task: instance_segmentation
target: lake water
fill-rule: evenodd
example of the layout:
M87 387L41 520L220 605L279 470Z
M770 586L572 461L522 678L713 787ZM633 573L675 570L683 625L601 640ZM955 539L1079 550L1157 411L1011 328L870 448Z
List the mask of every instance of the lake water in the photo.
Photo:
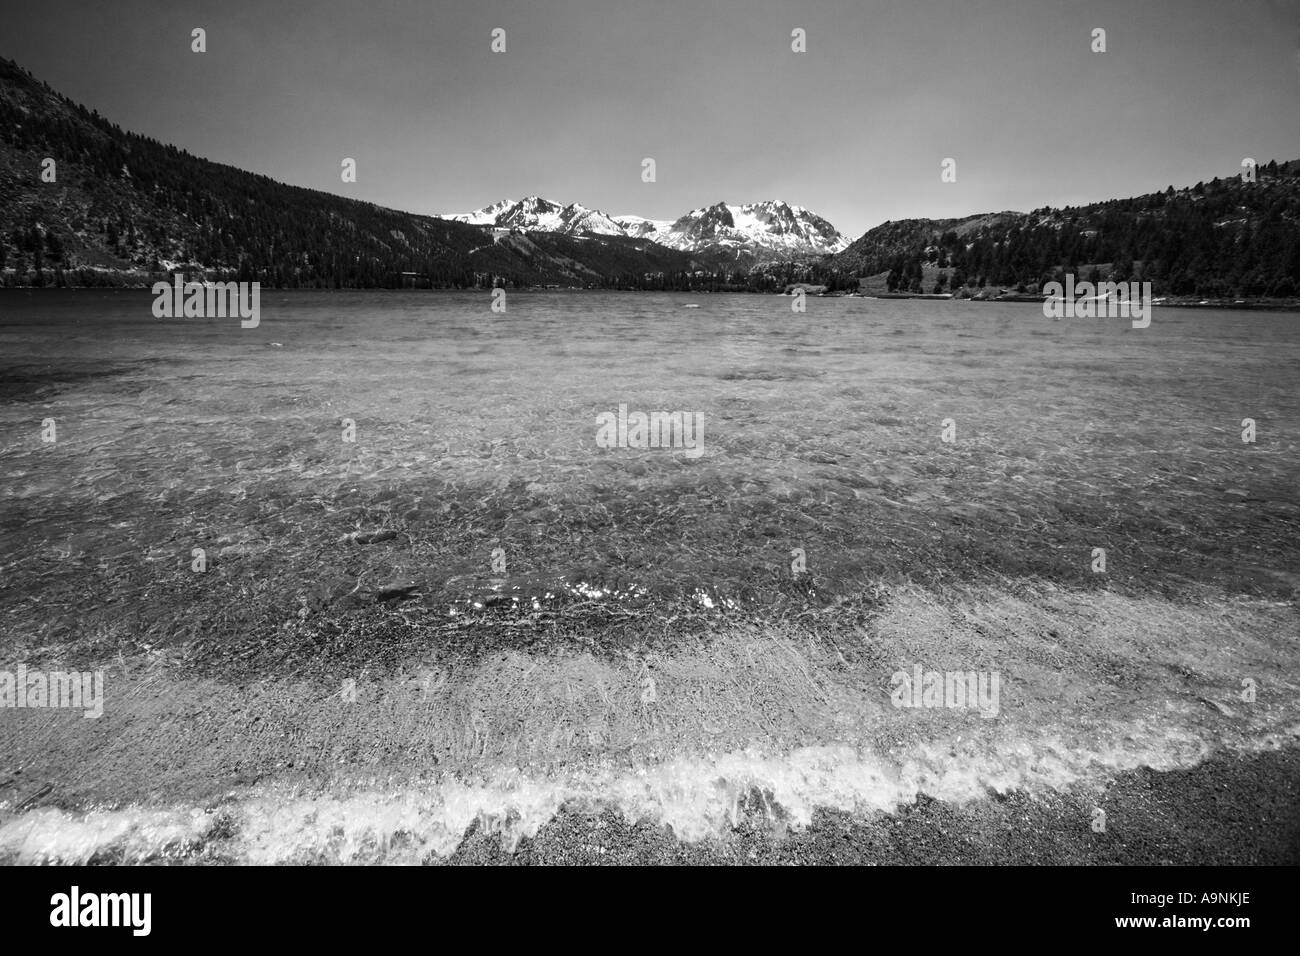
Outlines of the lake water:
M1297 713L1293 634L1297 559L1300 317L1290 314L1158 309L1146 330L1119 319L1049 321L1035 305L813 297L800 315L785 297L512 292L498 315L486 293L264 293L256 330L231 319L153 319L148 292L5 292L0 295L0 643L6 659L109 667L103 722L29 709L0 718L0 749L33 780L54 780L62 807L0 819L0 850L25 859L86 859L126 833L128 860L219 851L238 859L368 859L412 839L411 858L450 853L474 819L533 832L569 799L660 820L692 838L724 830L743 794L773 794L791 820L807 822L817 807L889 809L921 793L962 802L1005 787L1061 787L1121 768L1193 766L1213 746L1272 747ZM1001 714L891 708L890 673L916 664L1002 674ZM599 447L597 418L620 409L702 416L704 450ZM237 789L235 838L202 808ZM1261 681L1260 708L1234 700L1244 674ZM139 805L83 821L78 807ZM341 681L361 687L358 701L340 700ZM1256 441L1242 442L1242 419L1255 420Z
M39 551L60 546L118 563L118 555L167 553L176 544L260 555L259 574L286 575L284 595L335 571L329 556L342 534L388 528L403 537L374 561L337 569L350 589L357 573L376 586L414 578L432 602L502 577L490 554L501 547L508 580L544 590L561 582L756 601L853 593L881 578L930 581L1031 576L1092 587L1091 547L1110 545L1109 586L1170 591L1192 583L1235 591L1282 587L1295 559L1300 320L1293 314L1158 309L1150 328L1134 330L1126 319L1048 320L1035 305L815 298L797 315L786 298L748 295L510 293L505 314L492 313L488 294L264 292L260 327L243 330L236 319L153 319L147 292L9 292L2 296L4 548L21 565ZM682 411L702 418L704 454L695 459L681 449L597 447L597 417L626 405L630 411ZM810 577L789 574L794 548L802 549ZM55 419L58 442L41 443L41 422ZM1242 418L1256 420L1256 442L1242 443ZM325 556L325 567L295 560L306 552Z

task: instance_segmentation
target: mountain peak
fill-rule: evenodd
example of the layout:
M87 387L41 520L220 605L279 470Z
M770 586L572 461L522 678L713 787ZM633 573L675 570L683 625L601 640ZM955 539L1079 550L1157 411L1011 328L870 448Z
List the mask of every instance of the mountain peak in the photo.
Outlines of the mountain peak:
M720 247L730 251L783 256L828 254L841 251L848 243L828 221L799 206L792 206L780 199L739 205L720 200L712 205L696 208L675 220L661 221L633 215L613 216L575 202L564 205L533 195L517 201L504 200L467 214L444 217L476 225L573 235L617 235L650 240L672 249L693 251Z

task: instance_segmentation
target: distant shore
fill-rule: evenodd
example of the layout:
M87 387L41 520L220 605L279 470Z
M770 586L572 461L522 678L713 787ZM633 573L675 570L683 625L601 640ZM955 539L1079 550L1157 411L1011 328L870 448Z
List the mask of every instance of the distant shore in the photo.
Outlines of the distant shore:
M809 283L797 283L792 287L804 289L806 295L829 298L904 299L990 303L1024 303L1042 305L1043 296L1013 292L994 294L961 295L899 292L874 293L827 291L825 287ZM1300 311L1300 299L1201 299L1194 296L1161 296L1154 299L1154 305L1163 308L1256 311ZM673 293L687 295L735 294L788 296L794 294L790 290L771 292L738 289L720 290L703 289L683 290L641 290L597 287L537 285L507 288L511 293L530 292L625 292L631 294L654 294ZM119 284L43 286L29 285L0 285L0 291L65 291L148 290L158 281L170 281L170 275L158 275L145 280L132 278ZM459 292L478 291L489 293L492 287L422 289L398 287L347 288L281 287L262 284L263 290L281 292Z
M1156 307L1171 308L1300 311L1300 299L1200 299L1196 297L1170 297L1156 297L1153 303ZM865 297L884 299L936 299L977 302L1006 302L1042 304L1045 298L1038 295L1015 293L991 295L957 296L940 294L900 293L884 293ZM843 293L826 293L826 295L846 295Z

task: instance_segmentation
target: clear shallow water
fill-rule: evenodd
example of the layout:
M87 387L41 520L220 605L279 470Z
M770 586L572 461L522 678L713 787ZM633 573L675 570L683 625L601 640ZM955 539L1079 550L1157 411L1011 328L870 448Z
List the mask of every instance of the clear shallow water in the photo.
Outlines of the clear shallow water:
M1048 321L1034 305L816 299L798 316L783 297L519 293L498 316L483 293L266 293L257 330L230 320L155 320L145 292L0 295L0 545L6 576L0 630L6 657L126 655L143 690L105 714L120 744L111 752L50 716L45 734L17 740L31 773L48 772L74 810L45 809L0 822L0 853L81 860L112 844L134 859L209 845L244 859L412 859L446 855L475 818L513 840L534 831L565 802L608 805L695 839L725 830L741 793L758 792L771 816L806 823L817 806L886 810L921 793L959 802L994 788L1061 787L1131 766L1188 766L1237 733L1247 748L1291 719L1290 650L1275 627L1295 589L1298 316L1162 309L1144 331L1121 320ZM467 673L501 718L462 713L453 680L436 728L393 719L387 696L335 721L340 675L382 674L450 641L448 613L518 589L526 618L534 595L570 594L570 610L521 628L516 609L486 607L464 632L473 644L509 643L534 684L487 680L496 657ZM893 668L947 653L957 666L1002 669L1007 708L971 752L887 702ZM635 670L596 650L619 628L639 639L685 631L684 601L714 637L739 620L737 659L719 659L720 637L688 667L679 652L657 665L661 737L642 739ZM704 415L705 454L596 447L596 417L621 405ZM788 639L805 641L817 686L841 693L831 707L799 682L757 678L737 689L741 661L789 661ZM329 785L300 795L284 764L319 778L380 754L394 785L360 792ZM862 606L882 583L924 586L927 597L863 628ZM1270 677L1268 720L1230 700L1244 668ZM605 675L582 696L537 695L537 661L565 670L567 694L587 672ZM230 826L193 794L265 777L272 783L239 790ZM307 699L280 714L252 692L290 675ZM440 779L424 788L410 780L435 734ZM627 621L586 612L615 593L641 609ZM597 657L539 656L521 634ZM1021 606L999 615L1001 593L1033 581ZM951 591L987 586L993 603L950 601ZM1064 743L1058 735L1102 720L1114 726ZM694 743L730 717L713 755ZM520 769L531 746L559 770ZM84 815L105 796L140 806ZM1108 574L1091 573L1091 548L1108 548ZM211 657L159 664L178 645ZM791 549L805 549L809 574L790 574ZM1257 419L1259 442L1240 442L1241 418ZM190 572L192 548L208 551L209 573ZM186 682L197 671L209 696L196 705ZM1206 699L1230 701L1233 731ZM56 419L58 442L40 442L43 419ZM745 738L766 736L771 748L750 752ZM344 418L356 422L356 442L342 441ZM877 738L902 733L907 745L891 749ZM939 440L950 417L958 440Z
M1092 587L1091 547L1110 547L1109 585L1166 591L1193 584L1256 592L1290 588L1295 552L1300 316L1284 313L1158 310L1149 329L1131 329L1126 319L1048 321L1034 305L814 298L801 316L781 296L515 292L504 315L491 313L487 294L265 292L260 327L244 331L235 320L153 319L147 292L6 293L0 300L5 382L0 458L7 476L5 544L19 550L62 539L102 554L126 543L149 554L178 536L280 554L290 566L304 541L326 552L349 530L391 527L405 537L363 570L371 583L417 577L429 592L454 579L492 575L489 553L503 547L510 576L543 588L563 579L750 598L790 589L790 550L803 547L821 596L853 592L872 580L1035 576ZM597 448L597 416L624 404L634 411L684 411L702 416L705 454L694 461L678 450ZM60 443L42 447L38 425L47 416L59 421ZM1258 422L1257 444L1239 440L1244 417ZM945 418L956 423L956 442L939 440ZM342 441L345 419L356 423L356 443Z

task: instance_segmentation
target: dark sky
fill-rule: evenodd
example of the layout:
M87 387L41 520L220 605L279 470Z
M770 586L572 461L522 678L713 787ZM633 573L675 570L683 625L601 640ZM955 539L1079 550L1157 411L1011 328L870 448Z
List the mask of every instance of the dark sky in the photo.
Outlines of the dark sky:
M1238 172L1241 159L1300 159L1300 4L1289 0L1081 0L895 0L368 0L166 0L1 0L0 53L117 123L200 155L284 180L416 212L459 212L527 194L668 220L701 205L775 198L812 208L852 237L885 220L1064 204L1124 196ZM358 160L358 183L340 182L341 158ZM190 30L207 30L208 53L190 53ZM940 183L940 161L957 159L957 183ZM1107 53L1090 52L1092 28L1107 29ZM807 30L808 53L792 54L790 32ZM641 160L657 160L658 182L641 183ZM506 53L489 50L493 27L506 29Z

